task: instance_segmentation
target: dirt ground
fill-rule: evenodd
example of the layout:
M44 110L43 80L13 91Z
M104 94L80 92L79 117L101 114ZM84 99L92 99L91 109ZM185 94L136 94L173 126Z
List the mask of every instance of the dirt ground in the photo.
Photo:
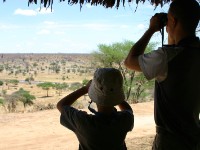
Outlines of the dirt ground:
M37 97L34 101L34 105L39 105L56 104L59 99L70 92L69 90L64 91L60 96L55 89L51 89L48 91L49 97L46 97L46 91L36 86L36 82L50 82L65 83L69 84L77 82L81 83L85 79L91 80L94 73L87 67L91 68L92 64L89 56L82 55L54 54L10 54L8 55L4 55L4 58L0 60L5 66L8 65L12 69L14 68L16 72L18 67L23 71L29 68L29 72L19 73L17 74L8 69L0 73L0 80L5 81L5 80L16 79L20 81L17 85L13 86L12 84L5 84L0 87L1 91L5 90L7 95L11 94L22 88L28 91L33 95ZM78 141L74 133L61 125L60 126L59 119L60 114L56 109L40 111L33 111L33 105L24 110L22 103L18 109L18 113L6 113L4 108L0 109L0 150L74 150L78 150ZM153 116L153 102L148 102L144 103L140 103L131 105L134 111L135 121L134 129L126 135L126 143L129 150L150 150L155 133L155 126ZM66 64L59 63L61 69L60 73L56 73L48 69L52 63L53 62L60 62L65 60ZM23 82L26 78L31 76L35 77L32 83ZM72 69L84 69L90 72L84 73L78 72L74 73ZM88 104L85 100L82 107L84 108ZM77 100L77 106L83 103L82 99L80 104ZM70 74L67 70L71 69ZM66 80L62 80L64 76Z
M52 150L78 150L78 141L75 135L69 130L60 125L59 120L59 112L55 109L51 110L48 110L30 113L14 113L0 114L0 150L47 150L45 149ZM144 103L140 103L131 105L134 111L135 121L134 129L130 132L128 134L126 138L126 143L129 150L150 150L155 133L155 126L153 116L153 102L148 102Z

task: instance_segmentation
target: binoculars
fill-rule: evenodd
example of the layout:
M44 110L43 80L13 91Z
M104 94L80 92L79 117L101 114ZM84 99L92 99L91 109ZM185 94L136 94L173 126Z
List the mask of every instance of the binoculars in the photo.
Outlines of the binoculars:
M162 42L162 48L164 44L163 45L164 41L164 28L167 24L168 18L167 17L167 13L159 13L159 17L158 15L159 18L161 30Z
M161 27L167 26L166 25L168 20L167 15L167 13L159 13L159 17L161 25Z

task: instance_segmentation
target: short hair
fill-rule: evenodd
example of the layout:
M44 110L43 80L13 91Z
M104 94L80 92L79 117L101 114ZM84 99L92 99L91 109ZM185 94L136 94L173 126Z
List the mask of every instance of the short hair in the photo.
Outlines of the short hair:
M184 30L191 32L195 32L196 29L198 25L200 18L200 8L199 3L195 0L174 0L170 5L169 11L174 17L180 21Z

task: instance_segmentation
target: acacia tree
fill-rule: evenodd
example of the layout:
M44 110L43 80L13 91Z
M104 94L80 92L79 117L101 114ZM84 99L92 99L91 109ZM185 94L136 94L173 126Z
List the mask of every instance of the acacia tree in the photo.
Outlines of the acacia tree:
M19 90L15 92L10 95L6 95L4 98L5 103L9 104L7 105L9 113L10 112L12 112L16 111L17 105L19 101L23 103L24 109L25 109L27 105L32 105L33 103L32 99L33 100L36 99L34 95L31 95L29 91L27 91L22 88L19 89Z
M34 82L34 80L33 76L29 76L31 77L28 77L25 79L26 83L27 81L30 85L33 80Z
M3 72L4 68L4 66L2 65L0 65L0 72Z
M52 89L54 86L55 85L51 82L43 82L45 83L41 83L37 84L37 86L42 88L42 89L47 91L47 93L46 97L49 97L48 93L51 87Z
M4 104L4 100L1 98L0 99L0 105L3 105Z
M3 84L3 81L0 80L0 86L4 85Z
M123 62L129 51L134 44L134 42L130 41L125 41L120 43L121 42L114 43L110 45L102 44L98 45L98 51L93 52L93 57L95 60L96 64L95 64L97 68L100 67L112 67L116 68L120 70L124 79L124 89L126 97L126 100L130 100L130 98L133 99L131 102L133 102L137 101L136 98L138 99L144 90L141 86L140 84L136 84L137 82L133 80L138 79L139 79L141 84L145 84L147 81L144 77L142 78L135 78L135 76L141 76L143 75L139 73L135 74L137 73L128 69L123 65ZM148 52L152 50L156 44L157 43L150 43L147 47L146 51ZM134 93L133 89L133 85L134 86L134 90L137 90L137 92L135 91ZM132 92L132 97L131 95Z
M7 89L11 88L10 87L10 84L14 85L12 86L18 85L19 81L20 80L14 79L10 79L12 80L6 80L5 83L7 85Z
M15 112L17 107L17 97L13 94L9 95L5 95L4 97L5 99L5 103L7 103L7 108L9 112Z
M4 83L4 82L0 80L0 86L3 86L3 85ZM3 87L2 87L2 91L3 89Z
M0 99L0 106L4 106L2 107L6 110L5 111L7 110L5 104L5 100L1 98Z
M66 83L61 83L63 84L59 83L56 83L54 86L58 92L60 97L60 94L61 96L62 91L68 87L70 86Z
M19 89L19 90L13 93L18 99L18 100L22 102L24 106L24 108L28 105L32 105L33 103L32 99L33 100L37 98L33 95L31 95L29 91L27 91L22 88Z

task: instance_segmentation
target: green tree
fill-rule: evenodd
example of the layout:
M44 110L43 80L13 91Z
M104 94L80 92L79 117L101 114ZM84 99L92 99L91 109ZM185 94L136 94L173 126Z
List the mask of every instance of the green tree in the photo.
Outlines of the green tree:
M7 92L7 90L2 89L2 96L5 96Z
M25 109L27 105L32 105L33 103L34 102L32 100L36 99L34 95L31 95L29 91L27 91L22 88L19 89L19 90L15 92L10 95L6 95L4 96L5 100L5 102L9 105L7 105L9 113L10 112L14 112L16 111L17 105L19 101L23 103L24 109Z
M60 67L58 63L54 62L52 64L51 62L49 69L56 73L59 73L60 71Z
M16 85L20 82L18 80L14 79L10 80L9 79L9 83L14 84L12 85Z
M0 65L0 72L3 72L4 68L4 66L2 65Z
M68 86L68 84L66 83L61 83L63 84L58 83L57 82L54 86L58 92L60 97L60 94L61 96L62 90L63 90L67 88Z
M18 84L19 82L19 81L15 79L10 79L12 80L6 80L5 83L7 85L7 89L11 88L10 87L10 84L14 85L13 86Z
M35 61L33 64L33 67L37 67L38 65Z
M29 77L28 77L25 79L26 83L27 81L30 85L33 80L34 82L34 80L33 76Z
M62 80L64 81L66 79L65 76L62 76Z
M75 83L71 83L70 87L69 85L69 90L73 90L72 91L79 89L82 85L82 84L78 82L73 82Z
M4 100L1 98L0 99L0 105L3 105L4 104Z
M122 43L119 42L108 45L102 44L98 45L98 51L93 53L94 59L95 59L97 63L96 66L99 67L112 67L116 68L120 70L123 76L124 80L124 88L126 95L126 99L128 100L130 96L130 92L132 88L132 84L135 73L134 71L130 71L126 68L123 65L123 61L125 57L128 53L130 49L134 43L131 41L125 41Z
M22 88L19 89L19 90L13 93L18 99L18 100L22 102L24 106L24 108L28 105L32 105L33 104L33 100L37 98L35 96L30 94L30 92L25 90Z
M137 98L137 100L142 93L144 91L142 87L145 82L146 84L146 81L141 82L142 85L136 83L141 81L133 81L136 80L147 80L144 78L135 78L135 76L144 76L141 74L139 74L126 68L123 64L123 62L124 60L131 48L134 44L134 42L130 41L126 41L119 43L121 42L114 43L110 45L102 44L98 45L98 51L94 52L93 53L93 58L96 60L92 62L96 62L96 67L112 67L116 68L120 70L124 79L124 89L126 97L126 99L130 101L130 98L133 99ZM155 47L156 43L150 43L147 47L146 52L148 52L152 50ZM137 92L132 91L135 90L140 90ZM136 100L131 100L131 102L134 102ZM136 94L136 93L137 93L137 97Z
M15 96L17 95L12 94L10 95L5 95L4 97L5 101L7 104L7 108L9 112L15 112L17 107L17 103L18 97Z
M5 104L5 100L1 98L0 99L0 106L4 106L2 107L6 110L4 111L7 111Z
M46 97L49 97L48 93L51 87L52 89L54 86L55 85L51 82L43 82L45 83L41 83L37 84L37 86L42 88L42 89L47 91L47 93Z
M90 81L88 79L84 79L82 82L83 87L84 86L88 84L87 83Z
M4 82L0 80L0 85L1 87L4 83Z

